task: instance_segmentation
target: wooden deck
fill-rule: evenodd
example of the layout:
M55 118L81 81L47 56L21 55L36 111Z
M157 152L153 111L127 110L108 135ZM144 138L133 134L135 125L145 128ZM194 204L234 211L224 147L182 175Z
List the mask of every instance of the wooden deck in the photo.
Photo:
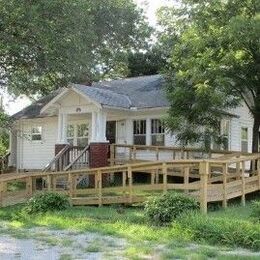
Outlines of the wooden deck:
M224 208L228 206L228 200L237 197L241 197L242 204L245 204L246 194L260 190L260 154L242 155L234 154L230 154L213 159L178 159L166 161L141 162L137 162L120 165L113 165L102 168L77 170L58 172L42 172L32 173L6 174L0 176L0 206L4 206L11 205L26 201L35 193L45 191L55 191L67 194L70 198L72 205L91 205L118 204L130 204L142 202L152 195L160 194L169 191L182 191L187 194L194 197L199 201L202 212L207 212L207 206L209 202L221 201ZM252 162L253 168L251 171L246 170Z

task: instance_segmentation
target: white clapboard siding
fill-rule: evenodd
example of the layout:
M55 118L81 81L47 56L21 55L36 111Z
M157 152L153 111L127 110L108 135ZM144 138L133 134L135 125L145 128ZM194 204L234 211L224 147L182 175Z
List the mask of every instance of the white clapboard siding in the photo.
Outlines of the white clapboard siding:
M20 125L21 129L20 130L20 135L18 139L19 154L18 163L20 169L41 169L51 161L54 156L55 150L55 144L57 140L57 117L49 117L45 118L30 120L23 120ZM35 126L42 126L42 141L31 141L31 129Z
M238 116L239 117L232 117L231 121L230 140L230 150L235 151L241 151L241 128L243 127L247 127L248 129L248 152L252 152L252 141L253 123L253 119L249 112L249 110L245 105L238 107L232 111L230 112L232 113Z

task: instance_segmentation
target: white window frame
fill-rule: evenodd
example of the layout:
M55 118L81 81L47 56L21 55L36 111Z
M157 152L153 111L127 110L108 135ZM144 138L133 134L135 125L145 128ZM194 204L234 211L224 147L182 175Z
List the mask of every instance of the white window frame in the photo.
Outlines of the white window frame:
M90 134L91 130L90 127L90 123L86 122L82 122L78 121L76 122L69 122L67 126L66 133L66 140L68 141L69 139L72 140L72 145L74 146L78 146L78 139L87 139L88 144L90 139ZM86 126L87 124L88 134L85 136L78 136L78 127L85 124ZM69 136L68 133L68 127L71 126L73 127L73 136Z
M246 152L246 154L249 150L249 146L248 148L249 144L249 128L246 126L241 126L240 131L241 131L240 134L241 143L240 141L241 148L241 152ZM242 147L243 148L242 142L247 142L247 151L242 151ZM247 135L246 139L243 139L242 134L243 129L246 129L247 133Z
M43 126L41 125L35 125L31 127L31 141L34 142L42 142L43 140ZM34 139L32 138L36 136L40 136L40 139ZM40 131L38 132L34 132L34 129L40 129Z
M231 131L231 120L229 119L222 119L220 124L221 124L220 126L221 134L225 139L226 137L228 141L227 145L227 149L228 152L230 149L230 139L231 133L230 135ZM227 131L228 131L225 135L225 124L227 124L228 128L227 126ZM226 150L226 149L224 149L223 144L222 145L222 150L224 150Z
M152 118L151 120L150 118L151 124L151 145L158 146L165 146L165 126L164 128L163 123L161 119L159 118ZM159 144L153 144L153 137L155 136L162 136L163 140L163 144L157 145ZM157 125L153 125L154 122L158 121L157 122L159 121L159 124ZM161 127L161 132L160 130Z
M135 144L135 137L138 136L144 136L145 140L145 144L144 145L146 145L147 133L147 120L142 118L143 119L133 119L133 125L132 123L133 127L133 145L141 145L143 144ZM136 132L135 129L136 131L135 126L135 122L140 122L143 121L145 125L145 133L139 134L134 133Z

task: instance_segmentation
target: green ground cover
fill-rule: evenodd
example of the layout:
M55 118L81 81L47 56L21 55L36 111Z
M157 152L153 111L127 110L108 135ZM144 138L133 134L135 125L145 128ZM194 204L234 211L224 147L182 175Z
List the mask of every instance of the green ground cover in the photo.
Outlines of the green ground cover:
M127 208L123 207L75 207L60 211L34 215L27 215L21 211L22 205L18 206L8 207L0 209L0 220L7 224L10 234L22 237L23 233L29 233L24 231L33 227L44 227L48 229L53 229L70 230L81 233L88 232L92 232L124 239L128 240L128 245L125 251L125 257L132 259L141 259L145 256L155 256L161 259L206 259L210 258L221 259L259 259L260 255L255 255L257 251L260 251L260 224L250 217L251 207L249 202L246 207L236 206L232 206L225 210L216 210L209 212L208 216L203 215L196 213L187 214L183 215L173 223L166 227L157 227L148 222L144 215L143 207L131 207ZM98 250L99 245L94 244L89 247L89 251ZM251 251L248 254L242 253L236 248L244 248ZM227 252L235 250L231 255Z

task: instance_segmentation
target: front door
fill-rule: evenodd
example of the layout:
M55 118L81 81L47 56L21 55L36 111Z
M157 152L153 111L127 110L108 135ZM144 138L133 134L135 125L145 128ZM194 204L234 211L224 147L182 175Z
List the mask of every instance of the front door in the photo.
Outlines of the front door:
M106 125L106 137L110 144L115 144L116 140L116 121L108 121Z
M88 145L89 141L89 124L87 123L69 123L67 129L67 139L68 143L72 145L72 146L85 147Z

